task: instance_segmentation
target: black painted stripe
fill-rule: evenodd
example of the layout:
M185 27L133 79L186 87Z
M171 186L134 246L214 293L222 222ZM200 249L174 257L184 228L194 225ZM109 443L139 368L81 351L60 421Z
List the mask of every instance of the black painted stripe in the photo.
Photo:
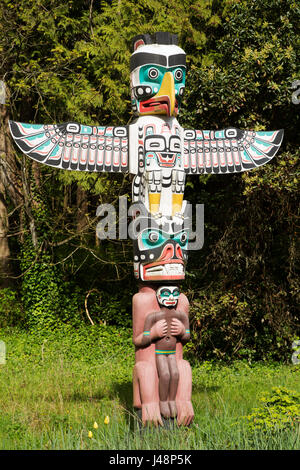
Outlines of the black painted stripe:
M173 55L169 56L168 60L169 62L169 67L176 66L176 65L180 65L185 67L186 65L186 55L184 54L175 54L177 55Z
M142 52L136 52L138 53L132 55L130 59L130 71L132 71L136 68L146 64L151 64L158 65L167 66L167 58L163 55L150 53Z

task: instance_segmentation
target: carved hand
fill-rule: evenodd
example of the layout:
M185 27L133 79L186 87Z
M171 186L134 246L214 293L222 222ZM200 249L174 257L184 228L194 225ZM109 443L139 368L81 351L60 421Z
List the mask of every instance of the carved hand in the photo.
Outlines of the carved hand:
M183 336L185 333L185 328L183 324L179 319L175 318L171 320L171 334L174 336Z
M165 320L159 320L159 321L155 323L151 330L151 338L161 338L167 334L167 321Z

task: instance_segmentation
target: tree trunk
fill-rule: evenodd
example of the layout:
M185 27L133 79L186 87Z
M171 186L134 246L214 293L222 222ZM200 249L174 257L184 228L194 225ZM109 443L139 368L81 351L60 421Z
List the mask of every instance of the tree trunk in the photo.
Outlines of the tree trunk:
M10 255L10 251L8 241L8 225L9 227L8 218L8 214L6 205L4 185L0 182L0 287L8 287L11 283L10 277L12 273L11 270Z
M25 163L25 155L23 158L24 162L23 166L22 175L23 190L25 211L28 218L32 241L34 249L37 250L38 248L38 238L35 220L33 214L32 209L32 205L34 205L36 201L32 201L32 196L31 194L28 173Z
M22 191L21 168L15 157L15 154L11 139L9 134L8 117L7 109L5 105L0 105L0 177L7 194L16 208L21 203L23 199Z
M77 195L76 193L77 199L77 231L78 233L83 232L85 227L88 223L88 217L87 219L88 209L88 200L86 191L83 189L78 185L77 186Z
M8 287L11 283L11 278L10 280L11 273L10 252L8 240L8 232L9 224L7 207L5 186L4 183L6 179L5 170L5 165L3 164L0 167L0 287ZM7 144L6 134L5 132L6 110L4 105L0 105L0 154L1 164L6 156Z

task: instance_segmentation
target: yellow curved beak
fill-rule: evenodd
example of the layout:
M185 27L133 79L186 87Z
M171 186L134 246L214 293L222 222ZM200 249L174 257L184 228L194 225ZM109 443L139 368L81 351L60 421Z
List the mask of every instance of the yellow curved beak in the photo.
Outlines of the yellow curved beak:
M164 76L162 81L161 86L158 92L153 98L154 99L160 99L164 97L168 98L170 103L169 110L169 116L173 116L174 115L175 105L175 87L173 74L170 72L166 72ZM161 113L164 114L164 112Z

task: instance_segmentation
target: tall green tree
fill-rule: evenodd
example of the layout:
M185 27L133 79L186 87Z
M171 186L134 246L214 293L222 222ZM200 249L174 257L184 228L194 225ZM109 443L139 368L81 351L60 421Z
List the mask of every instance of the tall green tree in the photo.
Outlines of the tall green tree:
M194 203L205 203L205 243L202 251L190 253L187 280L184 287L192 299L193 350L200 357L287 357L292 339L298 334L299 319L296 307L299 302L299 258L296 234L298 210L299 109L291 100L291 85L299 76L299 4L293 0L247 0L235 1L147 0L89 1L19 0L17 9L11 0L2 0L0 7L0 80L5 80L11 93L6 108L11 118L31 122L62 122L73 120L88 124L127 124L132 118L129 94L129 63L131 38L137 34L162 30L178 33L180 44L188 55L188 73L185 96L180 116L180 125L200 129L234 127L260 129L285 128L285 138L281 153L270 163L255 171L241 175L205 176L188 180L185 198ZM96 321L102 319L120 324L130 324L130 298L136 287L131 272L131 245L127 241L95 241L95 211L99 202L116 203L118 195L125 194L130 200L130 178L119 175L115 177L54 170L42 166L38 168L11 149L21 206L9 193L5 203L11 229L24 234L9 238L12 257L21 259L21 265L13 265L23 287L23 298L31 319L37 318L35 313L51 308L51 288L47 289L47 301L43 304L43 289L33 289L40 275L56 293L50 324L62 310L62 319L69 322L73 311L82 310L85 296L89 296L90 308Z

